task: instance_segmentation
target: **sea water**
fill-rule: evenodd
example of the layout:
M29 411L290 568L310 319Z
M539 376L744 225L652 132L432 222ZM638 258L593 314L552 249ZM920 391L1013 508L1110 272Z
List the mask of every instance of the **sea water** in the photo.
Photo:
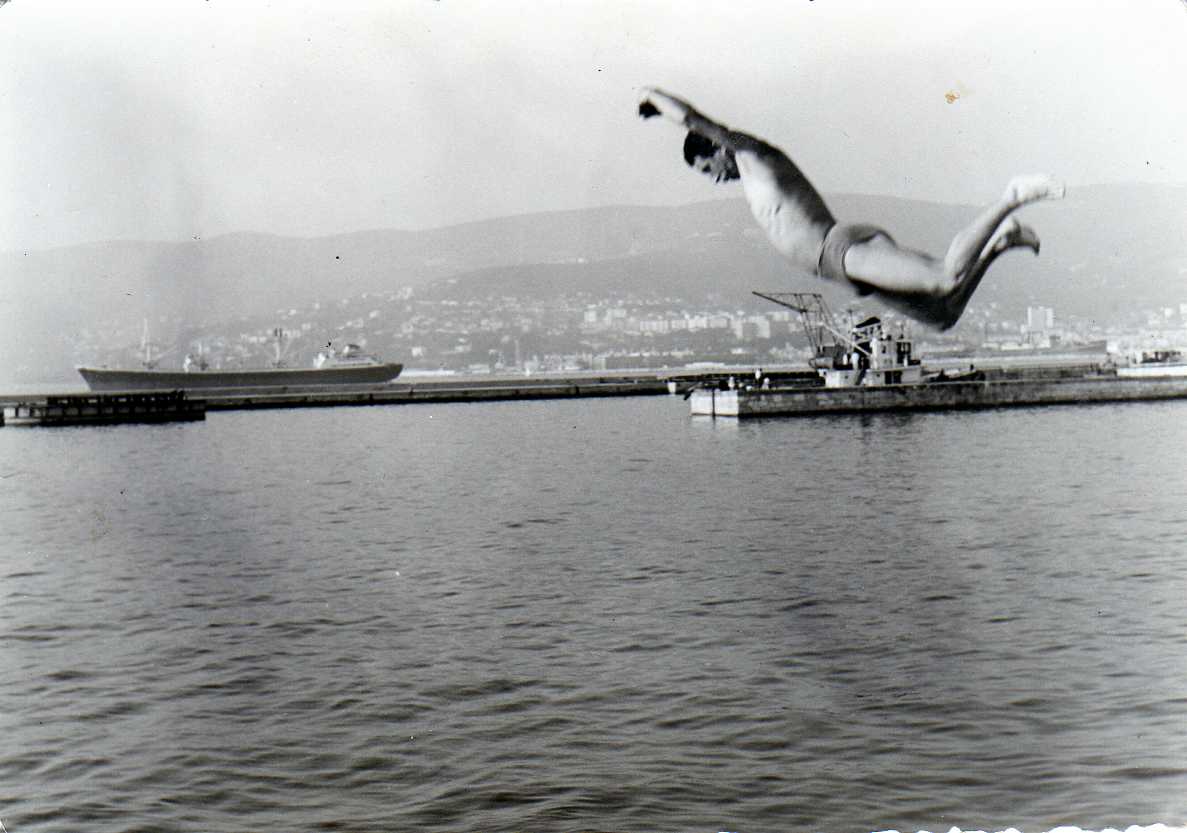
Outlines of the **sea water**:
M828 831L1095 828L1185 822L1187 801L1187 402L751 421L691 418L679 397L211 413L205 423L0 431L0 820L7 831L432 830Z

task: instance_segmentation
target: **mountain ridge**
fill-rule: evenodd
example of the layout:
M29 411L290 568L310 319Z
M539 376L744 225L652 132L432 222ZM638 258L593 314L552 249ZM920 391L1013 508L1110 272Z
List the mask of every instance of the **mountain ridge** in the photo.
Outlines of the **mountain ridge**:
M742 198L731 197L675 206L612 206L515 215L424 230L378 229L307 238L246 231L187 241L107 241L39 251L0 253L0 356L4 366L60 363L70 354L63 346L75 332L100 332L118 322L176 318L198 325L275 315L278 311L368 293L434 286L447 279L460 295L498 290L522 297L580 291L599 297L650 285L694 303L709 294L748 299L750 290L828 290L821 281L792 273L764 239ZM1013 252L996 263L973 300L1019 310L1032 303L1102 320L1128 306L1187 303L1187 186L1103 185L1072 189L1065 200L1027 206L1018 217L1035 227L1044 244L1040 258ZM837 218L868 221L884 227L903 245L942 255L953 235L976 215L977 207L873 195L835 194L826 197Z

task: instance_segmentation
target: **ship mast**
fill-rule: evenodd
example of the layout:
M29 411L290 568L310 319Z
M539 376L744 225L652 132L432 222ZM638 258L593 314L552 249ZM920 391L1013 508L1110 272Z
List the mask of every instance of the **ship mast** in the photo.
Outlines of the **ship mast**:
M273 367L280 368L285 366L284 357L287 351L286 338L287 334L281 327L275 327L272 332L274 339L274 351L275 355Z
M149 337L149 327L147 318L144 318L142 324L142 333L141 348L143 355L142 363L144 367L150 369L155 366L152 357L152 352L151 343Z

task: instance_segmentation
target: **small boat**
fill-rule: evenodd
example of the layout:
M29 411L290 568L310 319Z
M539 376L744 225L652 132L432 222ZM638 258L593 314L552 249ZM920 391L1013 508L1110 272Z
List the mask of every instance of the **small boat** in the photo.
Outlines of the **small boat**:
M1127 378L1174 377L1187 377L1187 361L1180 350L1159 349L1143 351L1136 355L1135 361L1127 366L1118 367L1116 372L1119 377Z

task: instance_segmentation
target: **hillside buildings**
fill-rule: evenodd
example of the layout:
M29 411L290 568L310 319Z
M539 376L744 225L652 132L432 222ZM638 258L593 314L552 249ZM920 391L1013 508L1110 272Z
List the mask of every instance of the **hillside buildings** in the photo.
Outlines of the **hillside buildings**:
M191 326L190 322L156 321L152 327L163 364L200 351L213 367L266 366L276 359L274 329L284 330L283 360L289 367L310 364L318 351L338 344L355 343L384 358L404 362L408 371L491 373L679 367L697 363L746 364L805 364L811 353L796 313L753 297L698 300L640 294L602 300L581 294L536 300L493 294L480 298L457 298L443 287L428 291L401 290L367 294L276 311L274 316ZM1132 311L1110 323L1061 315L1052 305L1032 304L1015 318L993 304L971 306L958 326L941 334L870 306L838 312L840 318L881 314L890 328L913 333L921 353L1075 349L1093 345L1127 351L1143 344L1158 347L1187 345L1187 301L1174 307ZM113 366L135 366L140 360L139 322L106 332L84 331L74 351L82 362L99 360Z

